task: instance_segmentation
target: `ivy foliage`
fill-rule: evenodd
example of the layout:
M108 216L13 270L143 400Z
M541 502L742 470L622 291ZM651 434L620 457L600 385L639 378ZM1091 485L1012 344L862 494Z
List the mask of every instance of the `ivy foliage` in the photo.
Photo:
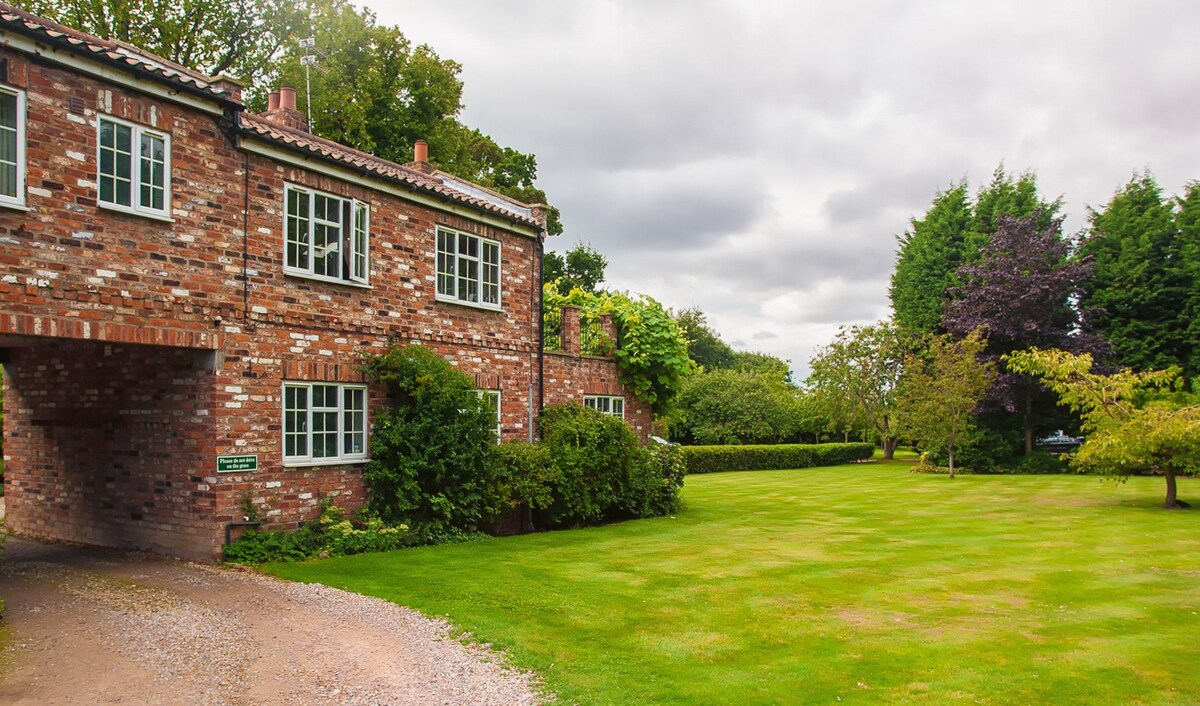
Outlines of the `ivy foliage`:
M390 403L375 415L371 444L371 460L363 473L369 491L368 504L372 511L387 522L409 524L436 531L451 528L472 529L495 511L492 493L495 450L494 414L479 397L471 379L430 348L414 345L395 347L383 355L366 357L365 369L370 379L386 386Z
M631 296L620 292L589 292L576 287L564 294L555 282L548 282L544 289L544 310L548 316L567 305L581 309L581 326L590 327L597 325L601 314L611 314L617 330L617 341L606 343L601 350L614 356L620 371L621 381L635 397L649 405L655 415L661 415L668 409L683 385L683 381L697 369L689 355L687 339L677 322L659 302L646 295Z

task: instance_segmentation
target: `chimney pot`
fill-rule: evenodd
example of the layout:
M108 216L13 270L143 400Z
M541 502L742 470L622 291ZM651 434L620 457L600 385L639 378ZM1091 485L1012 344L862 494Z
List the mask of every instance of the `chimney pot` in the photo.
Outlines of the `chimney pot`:
M428 162L428 146L426 141L422 139L417 139L414 145L414 161L418 163L424 164Z
M291 87L281 87L279 93L279 107L288 110L296 110L296 90Z
M279 108L280 98L278 91L273 91L269 93L268 100L268 112L277 110Z

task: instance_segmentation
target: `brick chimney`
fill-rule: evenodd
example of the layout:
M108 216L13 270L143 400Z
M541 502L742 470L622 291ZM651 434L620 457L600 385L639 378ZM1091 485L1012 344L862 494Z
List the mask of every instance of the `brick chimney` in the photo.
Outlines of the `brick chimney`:
M291 87L281 87L279 91L270 93L268 99L268 109L260 117L282 126L305 132L310 132L307 116L296 109L296 90Z
M417 139L414 144L414 160L405 166L427 174L432 174L435 170L428 160L428 145L426 141L422 139Z

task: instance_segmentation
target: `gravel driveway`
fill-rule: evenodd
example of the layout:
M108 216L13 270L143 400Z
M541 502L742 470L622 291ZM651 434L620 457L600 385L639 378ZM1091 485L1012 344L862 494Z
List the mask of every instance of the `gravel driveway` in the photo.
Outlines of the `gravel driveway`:
M316 585L286 583L261 575L118 552L47 545L12 539L0 559L0 594L7 602L0 642L0 703L7 704L498 704L542 704L531 676L505 668L502 657L479 646L466 646L448 636L446 625L394 604Z

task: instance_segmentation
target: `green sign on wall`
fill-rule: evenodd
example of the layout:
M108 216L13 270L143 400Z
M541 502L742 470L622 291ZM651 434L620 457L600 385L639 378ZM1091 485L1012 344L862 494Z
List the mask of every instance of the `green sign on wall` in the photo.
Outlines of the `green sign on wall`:
M231 456L218 456L217 461L217 469L218 473L249 472L258 470L258 455L233 455Z

